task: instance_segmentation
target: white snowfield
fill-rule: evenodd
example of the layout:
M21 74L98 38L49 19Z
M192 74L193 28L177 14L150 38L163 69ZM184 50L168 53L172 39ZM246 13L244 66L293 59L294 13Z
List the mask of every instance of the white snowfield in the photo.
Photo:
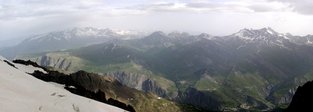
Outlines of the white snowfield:
M26 65L11 63L13 64L21 71L25 72L26 73L33 73L37 70L43 72L44 73L48 73L46 71L41 68L35 67L31 65L27 65L26 67Z
M48 83L35 78L25 73L26 72L30 72L33 68L29 66L23 69L24 71L15 68L11 66L4 62L4 58L0 56L0 112L126 112L119 108L102 103L86 98L72 94L64 89L60 88ZM22 65L16 65L17 68L22 68Z

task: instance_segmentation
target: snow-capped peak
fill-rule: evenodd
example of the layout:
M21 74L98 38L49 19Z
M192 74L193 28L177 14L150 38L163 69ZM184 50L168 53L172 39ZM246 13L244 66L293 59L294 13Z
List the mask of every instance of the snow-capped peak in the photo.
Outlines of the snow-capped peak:
M65 38L67 39L77 37L85 37L92 36L99 37L95 35L101 35L101 32L110 32L110 29L105 29L101 30L96 28L89 27L85 27L83 28L75 28L70 30L64 31L64 34L73 34L76 36L66 36Z
M259 29L267 33L274 35L279 34L271 28L270 27Z
M232 35L238 37L245 40L252 40L261 38L265 39L263 38L269 38L276 37L281 35L282 34L278 33L271 28L267 27L269 28L255 29L246 29L246 28L241 30L238 32Z
M249 40L253 39L247 36L247 35L251 33L250 30L245 28L246 29L242 29L238 32L234 34L233 35L237 37L241 38L245 40Z
M123 30L117 29L113 29L111 30L117 34L122 35L135 35L140 33L140 32L132 30Z

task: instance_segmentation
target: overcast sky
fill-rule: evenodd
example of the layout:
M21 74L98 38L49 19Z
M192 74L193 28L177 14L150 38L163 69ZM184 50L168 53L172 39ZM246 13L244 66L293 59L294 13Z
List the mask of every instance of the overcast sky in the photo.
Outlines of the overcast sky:
M0 40L19 37L27 37L31 35L77 27L83 27L88 26L102 28L125 29L144 31L154 31L159 30L167 32L173 31L177 31L195 33L199 33L204 32L213 35L228 35L238 31L243 28L255 28L270 27L279 32L286 33L288 32L297 35L313 34L313 0L0 0Z

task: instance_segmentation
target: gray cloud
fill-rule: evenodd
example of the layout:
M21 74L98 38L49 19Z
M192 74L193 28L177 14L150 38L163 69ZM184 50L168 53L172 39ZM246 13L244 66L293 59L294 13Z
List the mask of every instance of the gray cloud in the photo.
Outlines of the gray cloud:
M102 14L114 16L116 15L139 14L145 14L153 12L192 12L204 13L211 12L233 12L237 13L266 12L279 12L290 11L291 9L295 12L303 14L313 14L313 1L309 0L230 0L220 1L198 0L189 1L181 0L169 0L161 2L154 0L147 1L143 0L139 1L137 0L136 3L127 2L122 5L118 6L108 6L108 4L113 4L106 0L90 0L86 1L82 0L28 0L16 0L10 1L4 0L0 0L0 20L22 18L46 16L64 15L76 13L83 14L90 14L90 12L97 14ZM121 0L116 0L119 2L126 2Z
M66 0L68 1L60 0L16 0L12 1L0 0L0 20L3 19L3 20L23 18L35 17L48 16L64 15L76 13L86 13L91 11L91 10L99 8L99 6L103 6L103 3L99 2L96 2L96 0L90 0L95 2L90 2L86 3L82 0Z
M257 4L252 4L247 6L248 9L249 7L249 9L254 11L255 12L286 12L291 10L291 7L289 5L280 3L255 3Z
M215 8L224 6L224 4L220 3L189 3L185 6L195 8Z
M275 10L271 7L262 5L253 5L249 6L250 9L256 12L269 12Z
M150 12L198 12L202 13L213 12L222 12L239 13L243 13L264 12L286 12L290 11L292 7L286 3L269 1L267 0L227 0L222 2L220 1L213 1L200 0L200 2L198 1L184 2L174 2L158 3L142 4L133 6L125 7L123 8L133 10L138 10Z
M284 3L286 3L286 5L290 5L291 8L293 8L293 11L298 13L310 15L313 15L313 1L311 0L267 0L270 1L274 1Z
M22 18L46 16L66 15L76 13L83 15L87 15L91 13L98 14L102 14L114 16L119 15L144 14L148 14L152 12L174 12L193 13L222 12L248 13L253 12L272 12L285 11L288 6L278 6L273 3L274 0L228 0L222 1L196 0L187 2L183 0L171 0L160 2L156 2L155 0L151 0L151 2L143 1L136 3L126 3L120 6L108 6L109 2L105 0L88 0L88 2L83 0L26 0L16 0L12 1L0 0L0 20ZM312 8L305 8L310 6L310 4L297 4L298 8L294 8L302 11L300 13L313 13ZM283 0L275 0L284 3ZM290 2L294 2L294 0L286 0Z
M158 3L142 4L138 4L131 6L123 7L118 9L134 10L138 10L148 12L173 12L182 11L186 11L185 9L181 9L185 7L176 7L174 6L178 4L177 3L173 3L169 2L171 3Z

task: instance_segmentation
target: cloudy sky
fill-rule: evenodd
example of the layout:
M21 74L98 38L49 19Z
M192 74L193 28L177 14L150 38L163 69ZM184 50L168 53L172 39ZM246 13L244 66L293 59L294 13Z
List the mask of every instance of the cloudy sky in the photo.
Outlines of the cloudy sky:
M47 32L61 30L76 27L82 27L89 26L101 28L126 29L151 32L152 31L161 30L166 32L175 31L198 33L204 32L214 35L228 35L238 31L243 28L255 28L270 27L279 32L286 33L288 32L297 35L313 34L313 0L0 0L0 40L21 37L27 37L31 35Z

